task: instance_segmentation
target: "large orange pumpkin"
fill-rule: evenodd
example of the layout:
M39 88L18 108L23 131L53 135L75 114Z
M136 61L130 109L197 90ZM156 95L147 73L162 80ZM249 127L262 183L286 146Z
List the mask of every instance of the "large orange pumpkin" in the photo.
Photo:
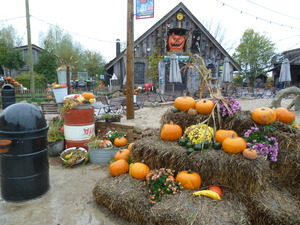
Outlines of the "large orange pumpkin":
M195 106L196 109L199 114L210 114L212 111L214 107L214 102L212 100L206 99L202 99L196 103Z
M129 174L133 177L137 179L144 180L145 180L147 175L150 171L150 169L146 164L139 162L135 162L137 163L133 163L130 165Z
M196 100L195 102L194 98L187 96L179 96L181 97L177 97L174 102L174 107L180 110L181 111L185 111L187 112L190 108L194 108L194 107L196 103Z
M128 149L120 149L120 150L116 152L114 156L114 160L116 160L116 161L120 159L128 160L130 156L130 150Z
M114 139L114 143L113 144L118 147L122 147L126 146L128 142L127 138L123 137L119 137Z
M178 173L176 177L176 181L180 182L182 186L186 189L196 190L197 189L201 186L201 181L202 183L201 177L198 173L189 171L182 171Z
M276 121L276 114L274 110L270 108L264 107L262 108L256 108L252 113L252 117L253 121L259 124L263 125L267 125L272 123Z
M182 137L183 132L181 127L179 125L171 123L169 124L164 124L161 130L160 135L161 139L167 141L175 141Z
M277 119L281 122L287 124L288 124L294 121L295 119L295 114L289 110L283 107L279 107L274 110L276 114Z
M85 92L81 94L84 98L90 100L88 99L95 98L94 94L89 92Z
M111 163L109 167L110 174L113 176L116 176L127 173L129 169L129 165L127 161L123 159L121 159Z
M169 50L174 51L182 51L185 45L185 38L182 36L174 34L170 34L172 35L169 35L168 40L168 46Z
M233 130L229 130L219 129L221 130L217 130L215 134L216 141L222 144L223 140L228 137L231 137L233 133L237 138L238 136L238 134Z
M224 139L222 145L223 150L228 153L235 154L241 153L247 146L246 142L243 138L239 137L237 137L233 134L232 136Z

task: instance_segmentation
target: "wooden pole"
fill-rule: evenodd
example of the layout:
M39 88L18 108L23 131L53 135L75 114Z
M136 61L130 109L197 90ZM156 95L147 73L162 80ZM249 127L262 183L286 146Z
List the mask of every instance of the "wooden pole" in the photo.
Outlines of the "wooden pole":
M127 7L127 40L126 61L126 90L127 88L126 95L126 113L127 119L134 119L134 105L133 101L134 83L134 45L134 26L133 19L134 15L133 6L133 0L128 0Z
M26 8L26 14L27 32L28 50L28 60L29 66L30 82L30 86L31 98L34 98L35 96L35 83L33 69L33 59L32 52L31 35L30 19L29 8L29 4L28 0L25 0Z
M70 68L68 65L66 69L66 73L67 79L66 77L67 83L67 94L70 95L71 94L70 79Z

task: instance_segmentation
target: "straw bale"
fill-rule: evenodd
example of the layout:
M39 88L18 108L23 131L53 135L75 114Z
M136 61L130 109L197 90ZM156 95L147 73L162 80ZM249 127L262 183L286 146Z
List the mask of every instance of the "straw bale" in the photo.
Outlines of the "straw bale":
M221 150L204 150L187 155L185 147L179 146L177 142L167 142L160 139L158 130L156 135L148 136L138 140L135 142L135 146L131 151L131 157L134 162L141 161L147 164L152 169L158 169L163 167L172 169L178 172L184 170L189 170L197 172L201 175L203 184L205 186L213 184L218 185L225 185L231 187L235 190L240 191L245 191L253 193L258 192L269 176L269 162L260 157L252 161L246 159L240 154L228 154Z
M263 190L259 194L244 198L244 202L247 206L249 214L251 218L251 224L264 225L279 224L292 225L296 224L300 224L300 207L299 203L287 190L282 188L276 187L270 184L266 184Z
M165 197L159 202L153 205L149 201L149 196L146 195L147 190L142 181L136 180L127 174L119 177L112 178L106 178L99 180L94 189L93 194L96 202L107 207L114 213L123 218L136 224L161 224L170 225L177 224L181 225L192 224L249 224L249 218L247 214L247 209L243 203L239 201L236 195L228 192L220 201L203 196L193 197L191 190L185 190L178 194Z

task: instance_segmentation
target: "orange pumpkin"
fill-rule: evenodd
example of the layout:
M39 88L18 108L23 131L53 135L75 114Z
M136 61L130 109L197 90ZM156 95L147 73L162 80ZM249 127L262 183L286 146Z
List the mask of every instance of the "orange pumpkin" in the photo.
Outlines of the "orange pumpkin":
M185 111L187 112L190 108L194 108L194 107L196 103L196 100L195 102L194 98L187 96L179 96L181 97L177 97L174 102L174 107L180 110L181 111Z
M109 167L110 174L113 176L116 176L127 173L129 169L129 165L127 161L123 159L121 159L111 163Z
M169 124L164 124L161 130L160 135L161 139L167 141L175 141L182 137L183 132L181 127L179 125L171 123Z
M210 114L212 111L214 107L214 102L212 100L206 99L202 99L196 103L195 106L196 109L199 114Z
M87 92L85 92L81 94L84 98L90 100L88 99L95 98L95 95L93 93Z
M120 150L116 152L114 156L114 160L116 160L116 161L120 159L128 160L130 156L130 152L129 149L120 149Z
M130 150L131 150L133 145L134 145L134 142L133 142L129 144L127 148Z
M125 137L119 137L114 139L114 143L113 144L118 147L123 147L127 145L128 141Z
M182 36L174 34L170 34L172 35L169 35L168 40L168 49L172 51L182 51L185 45L185 38Z
M247 147L246 142L243 138L239 137L237 137L233 134L232 136L224 139L222 145L223 150L228 153L235 154L241 153Z
M216 141L222 144L223 140L228 137L231 137L233 133L237 138L238 136L238 134L233 130L227 130L219 129L221 130L217 130L215 134Z
M247 148L243 150L242 153L243 156L248 159L252 159L250 160L257 158L257 154L258 155L255 149L249 148Z
M135 162L137 163L133 163L130 165L129 174L133 177L140 180L145 180L147 175L150 171L150 169L146 164L139 162Z
M259 124L263 125L267 125L272 123L276 121L276 114L274 110L270 108L264 107L263 108L259 108L255 109L252 113L252 117L253 121Z
M288 124L294 121L295 119L295 114L289 110L283 107L279 107L274 110L276 114L277 119L281 122L287 124Z
M201 186L201 177L198 173L189 171L182 171L178 173L176 177L176 181L180 182L182 186L186 189L196 190L197 189Z

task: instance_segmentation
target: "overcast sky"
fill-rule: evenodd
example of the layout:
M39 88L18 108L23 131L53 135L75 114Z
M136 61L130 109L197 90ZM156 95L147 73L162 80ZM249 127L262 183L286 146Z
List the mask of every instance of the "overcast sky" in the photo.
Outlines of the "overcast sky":
M205 24L205 21L213 19L216 23L220 21L225 29L227 34L226 38L235 41L237 47L240 39L246 29L251 28L262 34L266 34L276 45L278 52L298 48L300 48L300 23L299 4L297 0L287 0L283 1L275 0L206 0L155 0L155 14L153 19L143 19L134 21L134 30L135 39L139 37L179 3L183 2L188 9L192 12L199 21ZM49 26L56 25L68 32L74 37L74 41L80 42L86 49L94 50L101 53L107 62L115 57L115 40L119 38L122 41L126 41L126 24L127 0L86 0L82 1L76 0L29 0L31 20L32 42L34 44L39 45L39 32L47 32ZM10 24L18 30L19 34L24 40L24 45L27 44L25 0L0 0L1 6L0 23L4 25Z

